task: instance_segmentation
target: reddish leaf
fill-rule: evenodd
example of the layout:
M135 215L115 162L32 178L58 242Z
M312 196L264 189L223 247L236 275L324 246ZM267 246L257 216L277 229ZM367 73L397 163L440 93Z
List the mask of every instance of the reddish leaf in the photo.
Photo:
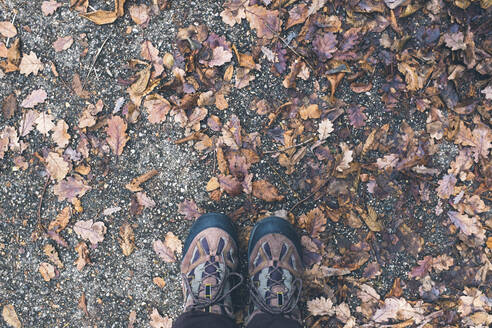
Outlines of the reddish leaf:
M419 260L418 262L418 266L413 268L411 272L409 274L409 278L422 278L430 272L432 268L433 260L432 256L425 256L423 260Z
M317 35L312 43L314 50L319 56L321 61L325 61L333 56L332 54L337 50L336 46L337 42L336 35L330 32L322 34L317 34Z
M366 115L362 112L366 109L366 107L358 105L351 105L351 106L347 108L347 112L349 115L349 119L351 124L356 128L360 128L366 125L365 120L367 119Z
M61 180L58 184L54 186L54 194L58 196L58 201L62 201L66 199L72 201L76 197L84 195L87 191L92 188L86 185L85 185L83 180L80 178L69 177L65 180Z
M267 202L280 201L284 199L284 195L279 195L277 188L265 180L257 180L259 181L254 181L252 185L252 195L260 199L267 201Z
M53 48L55 49L55 52L61 52L61 51L69 49L73 43L73 39L72 36L67 36L65 37L61 37L56 40L53 44Z
M117 116L112 116L107 122L108 125L106 129L106 132L108 136L106 139L114 154L118 155L118 156L122 154L124 148L129 138L126 133L127 125L125 121L121 117Z
M241 193L242 189L242 185L241 184L237 179L237 178L231 175L219 175L218 177L219 183L221 188L226 191L229 195L234 196L235 196Z
M192 220L198 218L202 213L203 215L203 210L198 207L194 201L195 200L184 200L183 202L179 203L178 208L178 212L181 214L185 215L185 219L190 220Z

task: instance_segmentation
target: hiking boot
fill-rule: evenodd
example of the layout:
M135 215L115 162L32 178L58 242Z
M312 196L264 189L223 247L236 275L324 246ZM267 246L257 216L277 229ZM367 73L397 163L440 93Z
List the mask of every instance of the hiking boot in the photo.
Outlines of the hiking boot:
M300 312L297 305L302 287L301 276L303 269L300 240L292 225L287 221L281 218L272 216L264 219L257 223L251 232L248 249L248 268L250 279L249 285L251 302L250 314L248 319L248 323L257 315L263 313L278 315L301 322Z
M233 310L231 296L232 291L239 287L243 280L242 276L235 272L238 266L237 243L237 237L232 223L228 217L222 214L210 213L200 216L192 226L184 245L183 258L181 264L181 270L184 300L184 311L202 311L225 315L233 319ZM238 282L232 283L232 277L238 277Z

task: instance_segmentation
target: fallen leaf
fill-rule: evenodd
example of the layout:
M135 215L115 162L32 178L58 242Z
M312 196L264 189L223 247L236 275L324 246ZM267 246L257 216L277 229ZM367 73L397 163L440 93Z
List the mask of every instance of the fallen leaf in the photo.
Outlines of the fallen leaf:
M23 56L19 66L20 72L22 74L29 76L29 74L37 75L39 71L43 69L43 65L35 53L31 51L29 55L25 55ZM31 108L33 107L28 107Z
M39 266L39 271L44 280L47 282L54 278L56 275L55 271L55 267L49 263L45 262L41 262Z
M279 195L277 188L265 180L257 180L259 181L254 181L252 185L252 192L253 196L263 200L268 201L266 202L280 201L284 199L284 195Z
M46 160L46 168L51 177L59 181L65 178L65 177L69 171L69 165L58 153L54 152L50 152L47 157Z
M81 296L80 296L78 304L78 308L82 310L86 316L90 316L89 315L87 308L86 297L84 292L82 292Z
M19 320L14 308L13 305L7 304L3 306L2 313L3 318L8 325L15 328L19 328L22 327L20 320Z
M44 112L41 112L35 120L36 128L41 134L46 135L47 135L49 131L51 131L55 126L52 121L53 120L53 116Z
M159 277L154 277L153 279L154 285L155 283L158 287L163 288L167 285L166 284L163 278Z
M387 155L386 155L382 158L378 158L376 164L379 169L387 170L390 169L394 168L397 164L399 160L399 158L397 154L389 154Z
M62 4L57 2L53 0L49 0L51 1L43 1L41 8L43 15L46 16L52 15L58 8L62 6Z
M14 114L17 108L17 101L15 96L16 95L12 93L3 100L2 105L2 109L3 115L6 119L10 119Z
M21 107L26 108L33 108L37 105L44 102L45 101L47 97L47 93L42 89L37 89L32 92L22 101L21 106Z
M481 224L478 216L471 216L471 217L466 214L461 214L455 211L449 211L448 216L452 223L459 228L466 236L475 235L482 243L485 239L485 231Z
M113 11L99 10L84 14L81 14L81 16L89 20L98 25L101 25L113 23L118 17L117 12Z
M53 130L52 138L59 148L65 148L68 144L70 139L70 135L67 133L68 127L67 123L63 120L58 120L57 124Z
M446 46L450 48L454 51L459 50L465 50L466 46L464 42L464 36L462 32L458 32L454 33L445 33L443 36Z
M278 10L269 10L261 6L255 5L253 6L249 6L245 9L246 19L249 21L251 28L255 29L257 36L260 38L272 39L276 36L280 29L280 25L279 14Z
M151 320L149 324L153 328L171 328L172 326L172 319L167 316L164 317L160 316L160 315L157 309L153 308L153 310L150 316Z
M303 120L311 119L315 119L320 118L321 114L321 110L320 112L319 107L317 104L310 104L312 105L304 106L302 107L299 112L300 115Z
M146 192L137 192L136 195L137 200L139 205L140 205L146 208L151 208L155 207L156 203L149 197L144 193Z
M157 94L154 94L147 96L144 102L144 106L147 110L148 114L148 119L150 123L160 123L166 120L166 117L170 110L171 106L169 102L163 97Z
M176 258L174 252L160 240L155 240L152 244L154 250L159 257L163 260L168 263L172 263L176 261Z
M50 244L46 244L43 249L44 252L47 257L60 269L64 267L63 263L60 261L59 256L57 252L54 247Z
M75 10L81 13L85 13L87 12L88 4L89 6L88 0L70 0L70 8Z
M212 59L207 64L211 67L217 66L221 66L226 63L231 61L232 57L232 53L231 50L227 49L227 50L222 47L223 46L219 46L213 49Z
M187 199L182 202L178 204L178 211L179 213L184 215L186 220L192 220L198 218L202 213L203 215L203 210L197 206L194 200L187 200Z
M333 56L333 53L337 50L336 46L337 42L336 36L332 32L328 32L323 34L317 34L313 42L312 41L313 48L316 53L319 57L321 61L325 61L329 59Z
M25 113L25 114L19 124L19 133L21 137L28 135L30 131L32 131L34 124L40 114L36 111L34 110L30 110Z
M320 297L307 301L307 307L309 312L314 316L322 316L326 315L331 316L336 313L335 312L335 308L333 308L333 304L331 300L327 298L323 297Z
M424 319L423 312L424 314L424 309L418 306L412 307L405 299L401 298L387 298L384 302L384 306L376 311L372 318L376 322L386 322L391 319L398 320L402 320L413 319L416 324L420 323Z
M425 256L423 260L419 260L418 263L419 265L413 268L411 272L409 273L409 277L410 279L417 278L422 278L428 274L431 271L433 262L433 258L430 256Z
M54 47L55 52L61 52L61 51L69 49L73 43L73 39L72 36L67 36L65 37L61 37L56 40L53 44L53 49Z
M342 157L340 163L337 165L336 170L340 172L342 172L346 169L350 168L349 162L350 164L353 160L353 151L349 149L349 146L345 143L341 142L343 143L339 143L342 150Z
M118 155L118 156L122 154L124 148L129 138L126 133L127 125L125 121L121 117L117 116L112 116L107 122L108 125L106 129L107 136L106 140L108 143L114 154Z
M164 70L163 64L163 60L159 55L159 50L153 46L151 42L147 40L148 41L144 41L141 45L141 50L140 54L143 59L151 61L153 64L155 72L155 76L157 76L161 75Z
M244 1L240 0L229 0L223 4L224 10L220 14L224 23L232 27L236 24L241 23L241 20L246 17L244 5Z
M129 184L125 185L125 189L126 188L131 191L134 192L142 191L143 189L139 185L147 181L151 178L159 173L157 170L153 169L149 171L140 176L133 179L132 180Z
M407 0L384 0L385 3L390 9L394 9L398 7Z
M62 180L54 186L54 194L58 196L58 201L62 201L66 199L73 202L73 198L83 196L87 191L91 189L91 187L86 185L82 179L77 177L76 178L72 177L68 177L66 180Z
M149 8L144 4L140 4L142 5L133 5L129 7L129 11L131 18L135 23L139 25L143 25L148 23L150 19L149 12Z
M323 140L327 139L330 134L334 131L333 127L333 123L327 118L320 122L318 129L319 140Z
M134 310L132 310L129 315L129 319L128 328L134 328L134 324L136 320L137 316L136 315L136 311Z
M350 123L351 123L353 127L358 128L360 128L366 125L365 121L367 118L365 114L363 112L366 108L366 107L358 105L352 105L346 109L349 116Z
M438 181L439 186L436 188L437 194L440 198L445 199L447 199L453 194L455 185L457 181L456 177L455 176L450 174L445 174L442 179Z
M327 219L323 211L318 208L314 208L314 209L310 211L305 214L302 214L299 218L299 226L307 231L312 238L318 238L321 232L325 231L326 227Z
M54 220L49 223L48 230L52 230L58 232L59 232L65 228L69 222L71 215L71 210L70 206L66 206L56 217L55 220Z
M0 34L5 37L8 38L12 38L16 36L17 34L17 30L13 24L11 22L7 21L1 21L0 24Z
M89 257L89 253L87 244L85 242L81 241L75 247L76 252L78 253L78 257L76 261L74 263L76 266L78 271L82 271L86 264L90 264L91 262L90 258Z
M75 73L73 76L72 83L72 87L77 96L81 97L79 98L88 99L90 96L90 92L87 92L89 91L83 89L82 83L80 79L80 77L78 73Z
M120 227L119 234L120 236L119 243L123 253L125 256L129 256L133 251L135 247L134 237L134 233L132 228L130 224L129 223L125 223Z
M80 237L85 240L89 240L93 245L97 245L98 242L102 242L104 239L104 235L106 232L106 228L103 222L95 222L91 219L85 221L81 220L76 222L73 229L77 234Z
M151 66L149 65L144 69L137 73L137 79L127 90L133 103L138 107L140 106L142 98L146 93L149 82L151 75Z
M219 175L218 178L220 186L220 188L226 191L229 195L234 196L238 195L242 191L242 187L241 183L237 180L237 178L231 175Z
M168 232L165 237L164 245L168 247L172 252L176 252L179 256L182 252L182 249L183 245L180 239L172 232Z

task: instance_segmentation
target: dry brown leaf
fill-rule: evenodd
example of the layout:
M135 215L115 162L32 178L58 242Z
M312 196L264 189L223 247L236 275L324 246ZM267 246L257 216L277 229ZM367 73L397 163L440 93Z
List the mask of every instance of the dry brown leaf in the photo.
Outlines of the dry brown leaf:
M113 23L118 17L117 13L114 11L99 10L84 14L80 15L98 25L101 25Z
M57 144L58 148L65 148L68 144L70 139L70 135L67 133L68 127L67 123L63 120L59 120L53 131L52 137L54 142Z
M128 223L124 223L120 228L119 233L120 237L119 242L122 249L122 251L125 256L129 256L133 251L135 247L134 238L134 233L132 228L130 224Z
M482 244L485 240L485 230L482 226L480 222L480 218L477 216L469 216L466 214L461 214L455 211L449 211L448 216L451 221L455 226L459 227L462 233L467 236L474 235Z
M57 2L53 0L49 0L51 1L43 1L41 8L42 12L44 16L48 16L54 13L58 8L62 6L62 4Z
M34 110L30 110L25 113L25 114L19 124L19 133L21 137L28 135L30 131L32 131L35 122L39 115L40 114L36 111Z
M29 76L29 74L37 75L39 71L43 69L43 65L35 53L31 51L29 55L25 55L23 56L19 66L20 72L22 74Z
M44 102L45 101L47 97L47 92L43 89L37 89L32 92L22 101L21 106L21 107L26 108L32 108L37 105Z
M192 220L198 218L203 212L203 210L197 206L194 200L190 200L186 199L184 201L178 204L178 212L181 214L185 215L185 219L190 220Z
M267 201L267 202L280 201L284 199L284 195L279 195L277 188L267 181L265 180L257 180L259 181L254 181L252 185L252 195L260 199Z
M129 94L132 101L139 108L142 98L151 91L148 91L149 82L151 75L151 66L149 65L144 69L137 73L137 80L127 89L127 93Z
M56 275L55 271L55 267L49 263L45 262L41 262L39 266L39 271L44 280L47 282L54 278Z
M208 182L206 187L206 191L210 192L211 191L218 189L220 186L219 182L217 178L218 177L212 177Z
M251 27L256 30L256 33L259 38L273 39L276 36L280 29L280 25L279 14L278 10L269 10L262 6L255 5L253 6L248 6L245 10L246 18L249 22Z
M60 181L59 183L54 186L54 194L58 196L58 201L62 201L66 199L73 202L76 197L83 196L87 191L91 189L91 187L85 184L82 178L77 176L75 177L69 177L65 180Z
M333 302L328 298L322 297L318 297L307 302L307 307L309 312L314 316L322 316L326 315L330 316L334 314L335 312L335 308L333 308Z
M36 128L41 134L45 135L49 134L47 133L52 130L55 125L53 124L52 119L53 121L53 116L44 112L41 112L35 120Z
M224 49L224 47L220 46L217 47L213 49L212 58L207 64L211 67L217 66L221 66L226 63L231 61L232 57L232 51L228 49Z
M489 237L487 240L486 244L488 248L492 250L492 237Z
M3 115L6 119L10 119L14 114L17 108L17 102L15 94L12 93L3 100L2 105L2 109Z
M437 194L440 198L444 199L448 199L454 192L454 188L456 184L457 180L455 176L450 174L445 174L442 179L438 181L439 187L436 188Z
M60 269L64 267L63 263L60 261L58 253L55 249L51 244L46 244L43 249L44 252L47 257Z
M54 47L55 52L61 52L61 51L69 49L73 43L73 39L72 36L67 36L65 37L61 37L56 40L53 44L53 49Z
M65 178L65 177L68 173L70 168L68 163L64 160L62 156L55 152L50 152L47 157L46 160L46 168L51 177L58 181L59 181Z
M157 94L153 94L148 96L147 96L144 102L144 106L147 110L148 114L148 119L150 123L160 123L166 120L166 117L171 108L171 104L163 97Z
M78 304L78 308L82 310L86 316L90 316L89 315L87 308L86 297L84 292L82 292L81 296L80 296Z
M320 118L321 114L321 113L317 104L311 104L311 105L302 107L299 112L300 115L303 120L310 119L315 119Z
M145 192L137 192L136 195L137 200L138 204L146 208L151 208L155 207L156 204L155 203L152 199L145 194Z
M72 87L77 96L81 97L79 98L88 99L90 96L90 92L87 92L89 91L83 89L83 86L81 82L80 77L78 73L75 73L73 76L72 83Z
M56 216L55 220L51 221L48 227L48 230L59 232L65 228L69 222L71 215L71 207L67 206Z
M86 264L90 264L91 262L89 257L89 253L87 244L85 242L81 241L75 246L75 250L76 250L78 254L78 258L77 259L74 263L76 266L78 271L82 271Z
M126 1L127 0L115 0L115 11L118 17L122 17L124 14L124 5Z
M2 312L2 316L6 323L10 326L15 328L19 328L22 327L21 323L17 315L13 306L14 305L7 304L3 306Z
M151 42L147 40L148 41L144 41L141 45L141 56L143 59L151 61L153 64L155 72L154 76L158 76L161 75L164 70L163 64L163 60L159 55L159 50L153 46Z
M176 258L174 252L160 240L155 240L152 244L154 250L159 257L166 262L171 263L175 262Z
M166 245L172 252L176 252L179 256L182 252L182 249L183 245L180 239L176 236L175 236L173 232L168 232L165 237L164 245Z
M129 138L126 133L127 125L125 121L121 117L117 116L112 116L107 122L108 125L106 129L107 136L106 140L108 143L114 154L118 155L118 156L122 154L124 148Z
M134 5L130 6L129 11L131 18L136 24L140 25L144 25L148 23L150 19L149 12L149 8L144 4L140 4L142 5Z
M0 34L5 37L8 38L12 38L16 36L17 34L17 30L16 28L11 22L7 21L4 21L0 22Z
M19 69L18 66L21 60L19 47L20 49L20 40L19 38L14 41L12 45L7 51L7 61L0 61L0 72L5 72L6 73L17 71Z
M132 179L132 181L124 187L133 192L135 192L142 191L143 189L139 185L147 181L151 178L159 173L156 169L153 169L136 178Z
M129 315L129 319L128 328L134 328L134 324L136 320L137 316L136 315L136 311L134 310L132 310Z
M158 287L163 288L167 285L166 284L163 278L159 277L154 277L153 279L154 285L155 283Z
M88 0L70 0L70 8L75 10L81 13L85 13L87 12L88 4L89 6Z
M153 308L153 310L150 316L151 320L149 324L153 328L171 328L172 326L172 319L167 316L164 317L160 316L160 315L157 309Z
M81 220L76 222L73 230L77 233L78 236L85 240L89 240L92 244L97 245L98 242L102 242L104 239L104 235L107 230L103 222L95 222L91 219L85 221Z

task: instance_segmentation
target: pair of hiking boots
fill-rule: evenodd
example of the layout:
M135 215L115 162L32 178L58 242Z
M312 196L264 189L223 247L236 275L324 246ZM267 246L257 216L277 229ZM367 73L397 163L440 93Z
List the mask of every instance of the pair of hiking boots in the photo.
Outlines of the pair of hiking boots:
M199 217L192 227L184 245L184 254L181 265L181 271L183 283L184 307L185 312L199 310L228 316L233 320L233 311L231 293L241 285L244 279L241 274L236 272L238 265L238 247L237 236L232 223L227 216L215 213L208 213ZM249 279L248 286L250 294L250 307L247 322L251 321L257 314L266 313L283 316L301 322L300 313L297 304L302 286L301 276L303 268L299 238L291 224L282 218L272 216L259 221L252 230L249 241L248 250L248 265Z

